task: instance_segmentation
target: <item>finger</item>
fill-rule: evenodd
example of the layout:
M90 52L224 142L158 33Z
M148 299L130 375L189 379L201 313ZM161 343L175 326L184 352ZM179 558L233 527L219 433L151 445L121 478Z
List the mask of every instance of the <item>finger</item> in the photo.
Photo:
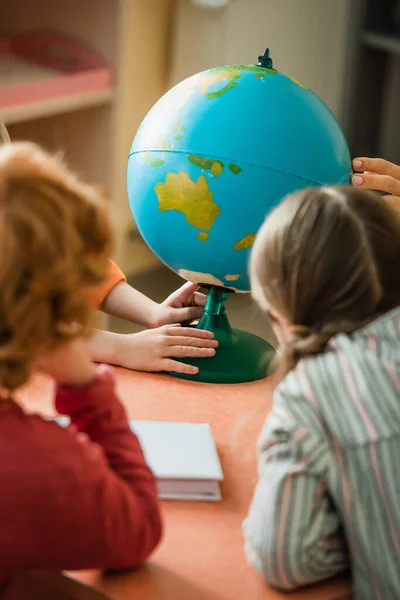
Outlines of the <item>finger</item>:
M394 202L395 204L400 203L400 196L388 195L384 196L382 196L382 199L386 200L390 202Z
M217 340L192 337L188 336L184 337L171 336L167 338L167 347L184 346L200 348L215 348L219 346Z
M165 358L206 358L214 356L216 352L215 348L211 348L197 347L181 345L175 345L173 346L169 346L165 353Z
M184 322L189 322L193 320L197 319L201 317L204 311L203 307L184 307L186 308L181 308L173 310L173 316L175 321Z
M353 175L352 180L353 185L360 188L385 192L392 195L400 195L400 181L389 175L378 175L374 173L365 173Z
M214 333L210 331L193 328L171 325L165 328L166 334L171 336L192 337L200 338L204 340L205 339L214 339Z
M193 297L193 302L196 306L200 307L204 307L206 302L206 295L202 294L203 293L196 292Z
M400 211L400 196L397 196L389 195L387 196L383 196L382 199L386 201L391 207L397 211Z
M174 297L178 297L181 301L181 302L186 303L190 302L190 301L195 293L200 289L198 285L190 282L187 282L173 294Z
M191 375L196 375L199 371L198 367L181 363L172 359L165 359L162 363L162 370L168 372L172 372Z
M373 158L361 157L353 160L353 167L355 171L366 172L371 172L380 175L385 175L393 177L396 179L400 179L400 166L380 158Z
M198 290L200 289L200 286L197 284L190 282L186 282L180 289L180 291L191 294L193 294Z

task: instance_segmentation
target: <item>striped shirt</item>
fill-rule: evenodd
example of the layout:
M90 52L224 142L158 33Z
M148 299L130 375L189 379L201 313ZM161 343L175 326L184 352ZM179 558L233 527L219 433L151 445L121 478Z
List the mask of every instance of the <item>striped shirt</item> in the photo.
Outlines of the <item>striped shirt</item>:
M273 409L266 421L259 442L259 479L248 516L244 524L247 558L271 584L279 588L290 589L324 579L350 567L352 572L355 598L362 600L400 600L400 307L351 335L339 335L332 339L324 353L303 359L275 390Z

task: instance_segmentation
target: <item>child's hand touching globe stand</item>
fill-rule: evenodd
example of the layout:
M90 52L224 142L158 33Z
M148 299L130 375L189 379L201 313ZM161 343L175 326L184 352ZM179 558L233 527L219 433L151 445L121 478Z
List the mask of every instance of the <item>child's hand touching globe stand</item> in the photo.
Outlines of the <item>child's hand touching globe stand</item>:
M212 330L219 344L216 354L212 358L187 359L201 369L197 375L181 375L201 381L231 383L250 381L265 377L274 351L269 343L246 332L231 330L223 302L228 293L250 291L247 269L248 258L257 232L268 212L289 193L305 187L349 183L351 172L350 154L345 138L334 116L320 99L303 85L275 70L268 49L256 65L233 65L209 70L185 80L166 93L155 105L144 120L134 140L129 157L127 181L131 209L139 230L148 245L166 265L186 280L209 289L205 310L198 327Z
M223 289L213 286L209 290L203 315L197 326L200 330L213 331L215 340L219 342L215 356L208 358L202 358L186 360L181 360L199 368L199 374L196 378L200 381L215 383L239 383L261 379L267 375L269 366L275 352L272 346L263 339L248 332L231 328L226 311L224 302L230 294ZM178 375L183 378L193 379L195 377L185 374Z

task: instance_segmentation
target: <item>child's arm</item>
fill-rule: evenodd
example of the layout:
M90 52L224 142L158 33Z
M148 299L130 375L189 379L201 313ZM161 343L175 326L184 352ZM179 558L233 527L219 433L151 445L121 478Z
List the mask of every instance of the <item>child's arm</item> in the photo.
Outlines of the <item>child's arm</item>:
M159 541L161 533L160 510L154 478L144 459L138 440L129 427L124 409L116 397L113 373L109 367L99 367L94 370L78 340L69 347L57 352L56 361L53 357L40 362L40 367L61 381L56 394L56 407L59 413L68 415L76 431L63 429L54 423L48 423L37 417L22 415L15 421L18 433L11 432L14 446L25 448L27 456L22 456L21 463L15 466L15 519L11 516L10 536L2 530L3 549L0 553L2 568L78 569L89 568L125 568L137 565L147 558ZM20 469L25 466L25 476ZM20 457L21 449L14 457Z
M212 333L193 328L170 326L166 325L192 320L201 316L205 301L205 296L197 292L199 286L189 283L185 284L160 304L154 302L127 284L124 276L116 264L110 261L109 276L103 285L91 291L90 296L93 303L109 314L150 327L150 330L134 334L120 334L107 331L95 331L90 346L92 360L142 371L169 371L196 375L199 369L175 359L207 357L213 356L218 345Z
M94 305L108 314L130 321L149 328L156 328L165 325L192 321L201 317L205 302L205 296L198 292L199 287L191 283L186 283L173 293L161 304L155 302L128 284L123 273L114 262L110 261L109 266L109 274L103 285L87 292Z
M246 553L249 561L274 587L289 590L328 578L348 568L348 555L341 531L340 522L327 494L325 476L329 469L330 451L323 435L319 435L299 423L278 387L274 400L274 408L266 423L260 439L259 479L248 516L244 524L244 532L246 540ZM310 412L310 424L316 421L305 401L301 406L304 418L302 422L307 421L307 412Z
M192 321L201 317L204 307L206 297L198 292L198 285L187 283L173 293L161 304L156 303L132 287L125 281L121 281L111 289L101 305L101 309L108 314L151 328L156 328L165 325Z
M68 415L80 434L84 432L89 439L79 442L80 449L71 448L71 461L76 449L78 453L75 473L61 485L66 492L65 519L58 517L60 542L61 549L63 536L67 536L75 546L74 552L70 553L71 546L65 545L59 557L58 568L81 568L85 566L96 566L106 568L120 568L136 566L146 559L161 539L161 516L154 477L146 464L138 441L129 428L125 412L116 395L113 375L109 369L100 371L98 367L96 380L88 386L79 390L63 387L59 388L56 395L56 407L59 413ZM73 491L73 498L67 498L68 490Z

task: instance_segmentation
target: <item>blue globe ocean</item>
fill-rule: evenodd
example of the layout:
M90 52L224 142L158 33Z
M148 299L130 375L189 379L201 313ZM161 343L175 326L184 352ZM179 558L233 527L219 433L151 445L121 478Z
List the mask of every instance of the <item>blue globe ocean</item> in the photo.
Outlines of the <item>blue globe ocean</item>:
M351 171L350 153L345 138L333 114L317 96L298 82L270 68L242 65L212 69L189 78L168 91L156 104L145 118L133 142L129 156L127 182L131 209L140 232L148 245L165 264L186 279L201 284L222 286L235 291L249 291L247 268L248 257L256 234L268 212L289 193L305 187L332 184L348 184Z

